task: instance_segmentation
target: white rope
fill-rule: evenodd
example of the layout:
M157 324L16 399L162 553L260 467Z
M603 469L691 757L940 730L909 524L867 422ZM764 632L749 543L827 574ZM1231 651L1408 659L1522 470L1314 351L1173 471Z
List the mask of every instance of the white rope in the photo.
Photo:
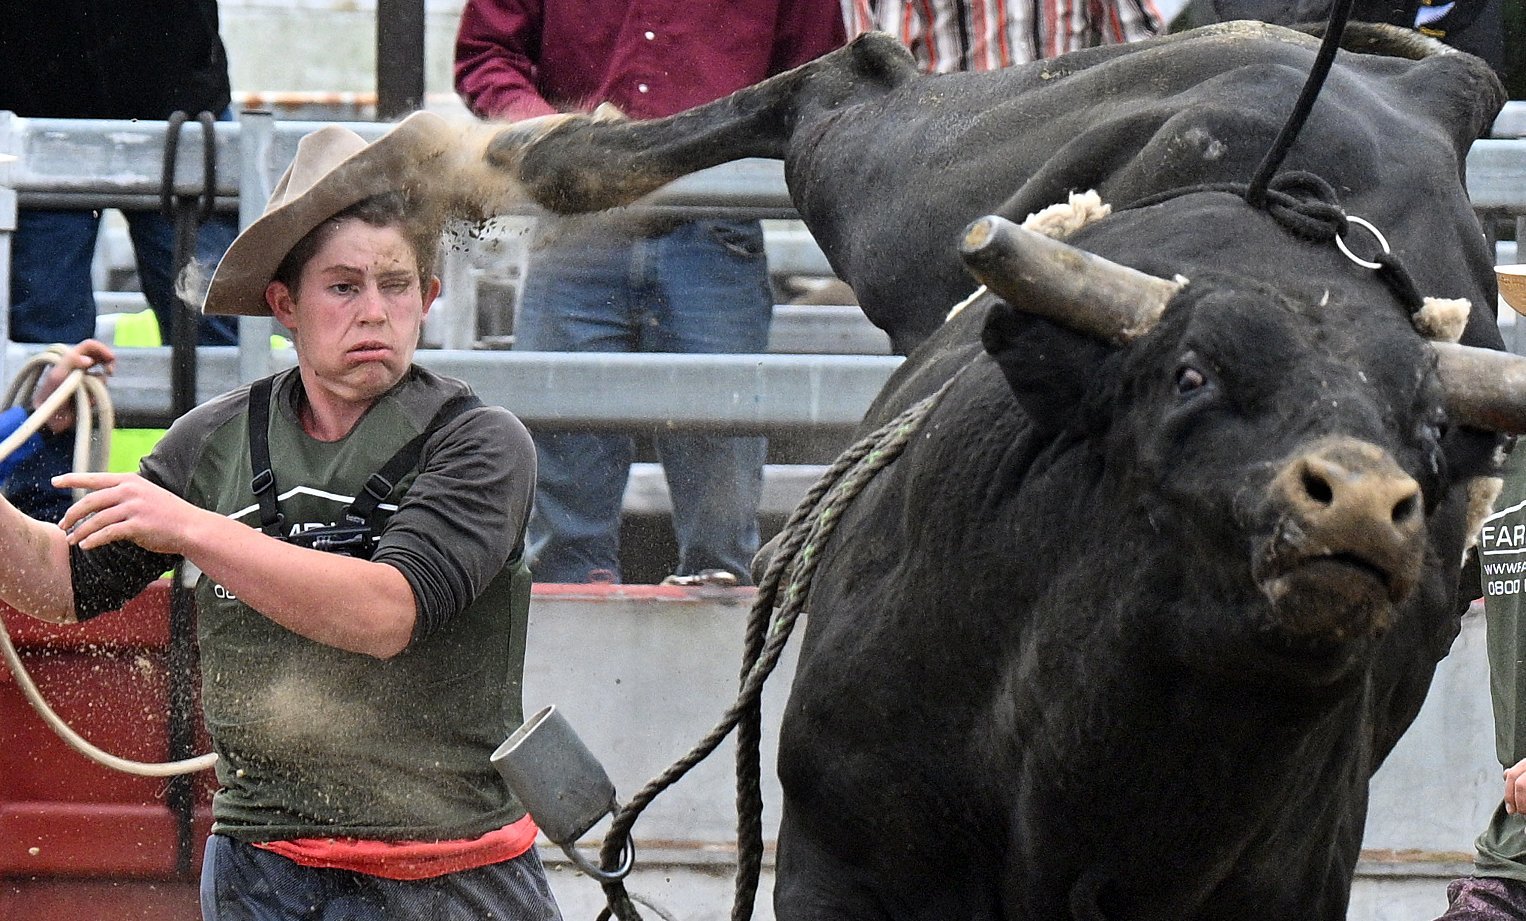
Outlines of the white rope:
M74 399L76 408L74 468L77 472L106 468L110 437L114 424L114 414L106 386L97 376L75 368L45 401L35 409L21 427L0 443L0 459L5 458L42 427L51 416L70 399ZM121 758L95 746L69 726L48 704L25 667L3 622L0 618L0 654L26 699L47 725L77 752L101 765L121 772L144 777L165 777L192 773L212 767L218 758L215 752L166 763L140 762ZM29 359L13 381L5 399L5 406L15 405L23 393L28 402L41 378L51 367L63 360L64 346L55 346ZM97 449L93 468L91 464L92 422L99 415L99 438L94 440ZM76 499L84 492L76 489Z

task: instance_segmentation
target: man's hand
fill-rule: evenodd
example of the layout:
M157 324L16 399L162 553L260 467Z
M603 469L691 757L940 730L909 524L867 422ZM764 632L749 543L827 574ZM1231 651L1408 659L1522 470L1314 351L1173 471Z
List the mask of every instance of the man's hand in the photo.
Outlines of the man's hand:
M1505 787L1504 796L1504 802L1507 813L1514 814L1526 812L1526 760L1522 760L1504 772Z
M91 549L114 541L127 540L153 552L184 555L189 532L198 516L209 514L135 473L70 473L53 478L53 486L68 489L80 488L92 491L69 508L59 525L68 535L68 542L83 549Z
M32 409L45 402L74 370L98 368L107 375L114 370L115 356L110 347L94 339L87 339L69 348L40 380L32 398ZM66 431L74 426L76 420L73 401L67 401L47 420L46 425L49 430L55 433Z

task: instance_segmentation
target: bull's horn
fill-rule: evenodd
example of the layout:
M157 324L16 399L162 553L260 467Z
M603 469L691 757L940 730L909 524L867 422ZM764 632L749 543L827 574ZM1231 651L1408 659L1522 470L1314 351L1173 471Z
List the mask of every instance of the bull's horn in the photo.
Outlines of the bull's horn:
M1445 342L1431 342L1438 355L1438 373L1444 389L1448 412L1453 420L1479 428L1513 434L1526 434L1526 357L1500 351Z
M1183 287L1182 281L1168 281L1119 264L1026 229L994 214L977 220L966 229L960 250L969 273L1019 311L1040 315L1081 333L1121 345L1147 333L1157 322L1170 298Z

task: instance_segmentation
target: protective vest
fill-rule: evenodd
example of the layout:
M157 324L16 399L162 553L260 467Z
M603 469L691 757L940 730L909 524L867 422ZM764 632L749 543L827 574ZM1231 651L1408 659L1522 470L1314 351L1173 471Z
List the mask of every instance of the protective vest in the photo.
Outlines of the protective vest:
M466 608L394 658L385 661L316 643L287 630L251 609L204 575L197 587L205 717L219 760L213 831L250 842L322 836L420 840L474 838L524 815L489 762L488 755L522 720L520 698L531 577L521 560L513 558ZM280 471L280 524L287 536L340 523L373 474L421 431L400 401L430 398L437 407L448 394L424 393L405 383L382 398L344 439L330 444L307 437L290 413L275 405L263 412L272 469ZM248 413L216 430L190 483L194 503L233 517L246 517L258 503L252 501ZM375 518L382 531L418 473L410 468L376 501Z

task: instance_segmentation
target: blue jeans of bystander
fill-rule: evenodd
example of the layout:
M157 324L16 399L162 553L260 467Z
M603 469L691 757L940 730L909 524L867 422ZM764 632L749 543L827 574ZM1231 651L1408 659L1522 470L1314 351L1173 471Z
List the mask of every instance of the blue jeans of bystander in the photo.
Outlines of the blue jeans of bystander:
M73 344L94 335L96 311L91 273L100 222L100 212L23 209L18 212L12 250L10 334L12 341ZM177 305L174 295L174 224L157 212L126 212L126 216L144 293L157 316L166 341L170 334L170 320ZM220 258L238 232L236 222L231 216L215 215L199 229L195 258L210 263ZM199 340L202 344L221 345L237 343L237 327L234 318L210 315L200 320Z
M772 305L761 228L755 221L695 220L651 236L585 234L534 246L515 330L516 350L603 352L756 353L766 349ZM535 431L539 470L535 508L529 527L529 561L538 581L585 582L601 570L619 579L619 526L622 499L634 451L632 438L621 435ZM759 539L757 517L766 447L765 438L661 434L654 441L672 496L679 575L724 568L746 582ZM695 393L695 400L722 400L727 395Z

